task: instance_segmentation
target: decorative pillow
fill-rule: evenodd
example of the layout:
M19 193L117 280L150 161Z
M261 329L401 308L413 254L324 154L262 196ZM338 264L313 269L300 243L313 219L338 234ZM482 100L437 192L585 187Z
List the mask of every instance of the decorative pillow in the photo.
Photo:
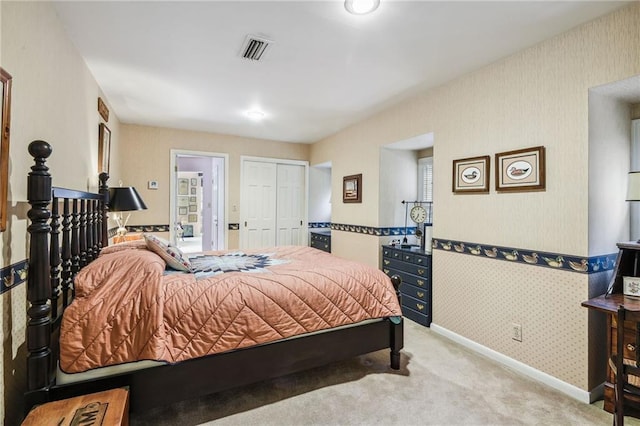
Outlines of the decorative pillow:
M168 241L151 234L144 234L144 240L145 238L147 248L160 256L170 268L177 270L189 272L191 269L191 263L184 255L180 249L171 245Z

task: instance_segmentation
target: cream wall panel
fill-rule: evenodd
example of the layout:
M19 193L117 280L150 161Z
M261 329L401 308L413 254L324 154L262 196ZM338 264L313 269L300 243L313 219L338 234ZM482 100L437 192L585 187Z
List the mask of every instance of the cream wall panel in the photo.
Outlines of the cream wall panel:
M1 236L2 267L21 261L28 256L27 235L27 173L33 162L26 148L32 140L41 139L50 143L54 148L48 164L54 178L53 185L83 190L97 190L98 182L97 173L98 129L100 117L97 111L98 95L107 101L85 64L68 38L49 2L4 2L0 3L0 65L13 75L12 89L8 228ZM22 415L23 397L26 382L25 369L26 285L22 284L0 296L0 313L2 320L0 355L0 370L4 372L0 389L0 416L6 424L19 424ZM109 125L112 132L112 172L118 173L117 159L119 124L117 116L111 111Z
M143 224L171 224L169 213L170 193L170 149L176 149L229 154L228 219L230 223L238 223L240 219L240 155L297 160L309 160L309 144L287 143L200 132L134 125L121 125L122 149L120 155L123 183L128 186L135 186L149 209L131 215L130 225ZM229 231L228 248L238 248L238 231ZM149 190L146 183L150 180L157 180L159 190ZM112 186L118 183L111 181Z
M508 262L436 250L433 253L433 321L447 329L582 389L587 389L587 367L588 361L587 340L588 310L580 307L580 303L589 297L582 275L545 268L514 264ZM512 339L512 322L522 325L522 343Z
M589 203L588 217L589 229L589 255L595 255L614 252L615 244L621 241L628 241L630 237L629 208L631 203L625 201L627 189L627 178L630 167L631 137L630 112L630 104L602 95L593 90L589 94L589 179L588 183Z
M331 237L331 251L333 255L347 259L358 261L369 265L375 268L379 268L379 260L381 249L379 237L375 236L343 231L332 230Z

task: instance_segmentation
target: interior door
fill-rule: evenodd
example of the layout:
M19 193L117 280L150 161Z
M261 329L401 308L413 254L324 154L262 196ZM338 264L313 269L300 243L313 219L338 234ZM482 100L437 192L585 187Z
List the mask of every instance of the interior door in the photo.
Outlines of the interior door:
M253 161L243 161L243 185L241 205L241 210L244 222L240 225L244 227L243 231L242 248L254 248L276 246L276 199L277 163Z
M300 165L277 164L277 210L276 215L277 237L276 241L277 245L307 245L305 218L305 167Z

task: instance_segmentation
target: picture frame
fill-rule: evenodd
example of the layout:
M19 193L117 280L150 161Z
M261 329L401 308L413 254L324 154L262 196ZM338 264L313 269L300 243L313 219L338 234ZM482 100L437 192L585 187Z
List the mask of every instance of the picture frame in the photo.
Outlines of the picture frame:
M197 190L196 187L191 187L190 190L190 194L192 195L196 195L197 191L196 193Z
M197 207L198 206L194 204L190 204L188 207L189 212L196 212L198 211Z
M197 178L191 178L190 181L190 185L193 186L197 186Z
M187 207L179 207L179 215L187 215Z
M110 146L111 134L110 129L103 123L99 123L99 139L98 162L98 166L99 172L104 172L109 173L110 161Z
M9 156L10 132L11 98L12 76L7 71L0 67L0 88L1 92L0 117L0 232L5 231L7 226L7 219L8 217L7 206L9 171Z
M362 174L343 176L343 203L362 203Z
M197 222L198 220L198 215L196 214L189 214L188 217L188 222L193 223Z
M495 185L496 192L516 192L539 191L545 191L546 187L545 166L545 146L537 146L535 147L497 153L495 155L496 178Z
M189 196L189 200L188 198L189 203L196 203L197 201L197 197L195 196Z
M177 181L177 191L178 195L189 195L189 180L185 178L179 178Z
M452 191L456 194L484 194L489 193L490 165L490 155L471 157L468 158L453 160L452 177Z
M188 201L188 197L184 196L179 196L178 199L178 206L183 207L187 207L189 203Z
M105 121L106 122L108 122L109 118L109 110L105 103L104 102L101 97L98 97L97 108L100 115Z

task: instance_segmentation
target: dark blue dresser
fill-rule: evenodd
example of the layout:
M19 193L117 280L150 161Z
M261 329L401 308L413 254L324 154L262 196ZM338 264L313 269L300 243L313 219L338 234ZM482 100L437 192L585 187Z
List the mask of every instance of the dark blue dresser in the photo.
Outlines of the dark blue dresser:
M402 278L402 283L400 288L403 316L428 327L432 319L432 310L431 253L420 249L418 247L404 248L398 246L382 245L382 271L389 276L397 275Z

